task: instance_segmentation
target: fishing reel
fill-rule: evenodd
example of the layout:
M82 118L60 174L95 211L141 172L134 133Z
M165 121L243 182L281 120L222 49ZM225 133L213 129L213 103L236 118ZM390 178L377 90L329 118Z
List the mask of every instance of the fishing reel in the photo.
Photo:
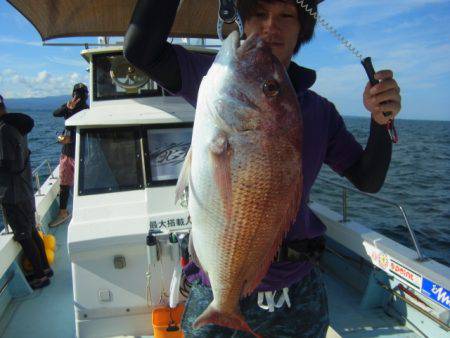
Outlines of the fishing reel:
M57 136L57 143L64 145L70 143L71 141L70 136L65 134L61 134Z
M236 0L219 0L219 8L217 26L217 35L222 42L224 40L223 33L224 24L230 24L235 23L238 27L241 39L243 37L244 31L243 26L243 22L237 9Z
M110 76L114 83L120 87L128 91L136 90L148 83L150 79L145 73L137 69L132 65L126 61L123 57L111 57L111 65Z

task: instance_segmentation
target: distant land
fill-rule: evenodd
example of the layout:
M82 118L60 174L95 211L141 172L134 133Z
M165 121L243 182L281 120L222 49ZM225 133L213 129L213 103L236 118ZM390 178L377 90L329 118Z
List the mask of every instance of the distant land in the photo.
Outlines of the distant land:
M5 102L7 109L12 111L29 110L52 110L52 111L70 99L70 95L64 95L60 96L54 96L38 98L10 98L12 99L5 98Z
M12 112L17 112L30 110L41 111L53 111L61 105L70 100L70 95L63 95L61 96L53 96L37 98L5 98L5 102L8 110ZM414 118L405 118L401 115L396 119L403 120L432 121L448 122L450 121L420 119ZM362 116L360 115L353 115L343 114L342 116L346 118L359 118L368 119L369 115Z

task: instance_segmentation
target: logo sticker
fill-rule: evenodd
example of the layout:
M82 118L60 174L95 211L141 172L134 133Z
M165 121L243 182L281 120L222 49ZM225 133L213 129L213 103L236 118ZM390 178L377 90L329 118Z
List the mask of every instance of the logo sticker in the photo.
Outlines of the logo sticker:
M450 309L450 294L448 290L424 277L423 279L422 286L422 294L435 301L441 305L448 309Z
M175 218L158 219L154 219L150 220L149 227L150 225L150 229L155 230L162 230L160 231L169 230L184 229L187 227L193 226L189 217L173 217Z
M390 258L389 271L396 276L401 280L405 282L409 285L412 286L417 289L420 290L422 285L422 277L418 274L407 267L396 261Z
M387 270L389 266L389 259L388 255L381 253L380 252L379 259L379 265L383 270Z
M373 246L367 243L364 243L365 248L368 255L369 256L372 263L373 264L383 270L388 271L389 265L389 256Z

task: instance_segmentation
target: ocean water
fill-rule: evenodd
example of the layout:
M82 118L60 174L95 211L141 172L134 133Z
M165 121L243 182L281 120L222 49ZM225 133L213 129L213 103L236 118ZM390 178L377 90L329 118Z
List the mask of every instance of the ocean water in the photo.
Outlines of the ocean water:
M404 207L410 224L415 230L420 245L426 256L450 266L450 122L405 120L395 121L399 136L399 143L394 145L391 165L384 185L377 196L387 199ZM377 201L359 194L350 193L348 202L350 219L357 221L409 247L414 248L400 211L394 205ZM31 111L24 111L35 119L35 127L29 136L29 145L32 152L31 163L34 169L44 160L48 159L53 167L57 165L60 152L60 145L56 143L56 134L64 129L63 118L53 118L51 111ZM311 199L323 203L335 211L341 212L342 190L322 181L318 180L313 188ZM370 119L366 118L344 117L347 127L364 146L369 132ZM318 178L328 179L350 186L347 180L338 176L325 165ZM47 172L43 167L42 174Z
M420 247L426 256L450 266L450 122L434 121L399 120L395 122L399 137L399 142L393 146L392 160L384 185L381 190L376 196L389 200L404 207L410 225L414 228ZM366 226L378 231L390 238L413 249L413 244L399 209L390 203L383 203L359 194L349 193L348 207L350 219L358 221ZM311 199L325 204L332 209L338 212L342 212L342 188L334 188L329 184L318 180L313 188ZM370 122L368 118L347 118L345 120L347 127L361 144L365 145L369 131ZM351 186L347 180L338 176L325 165L318 177Z

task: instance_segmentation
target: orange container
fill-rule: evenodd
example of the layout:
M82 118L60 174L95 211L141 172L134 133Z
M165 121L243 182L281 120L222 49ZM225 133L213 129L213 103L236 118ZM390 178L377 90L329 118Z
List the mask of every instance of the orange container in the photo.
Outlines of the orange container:
M183 338L184 336L181 327L181 319L183 314L184 308L184 304L179 304L176 308L172 309L168 307L162 307L154 309L152 313L152 321L154 332L154 338Z

